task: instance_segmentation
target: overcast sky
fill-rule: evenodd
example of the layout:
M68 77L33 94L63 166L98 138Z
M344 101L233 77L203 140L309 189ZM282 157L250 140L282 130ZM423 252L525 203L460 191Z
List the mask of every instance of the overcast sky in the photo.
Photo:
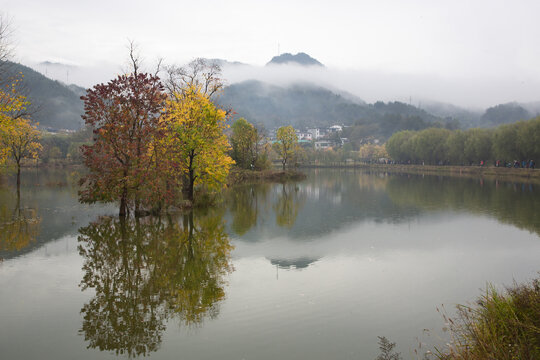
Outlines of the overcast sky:
M135 40L148 64L158 57L164 57L167 62L183 63L195 57L220 58L262 66L278 53L278 43L280 52L306 52L340 74L350 70L353 79L363 80L362 74L370 74L370 81L377 81L376 73L382 79L402 79L395 83L389 82L384 86L401 88L401 93L392 93L390 88L388 96L401 97L413 95L469 105L513 101L527 101L540 100L540 1L454 0L378 1L328 1L310 0L292 1L218 0L195 1L136 1L96 0L90 1L56 0L3 0L2 10L12 21L15 34L17 60L29 64L47 60L71 64L92 69L97 81L102 81L125 62L127 38ZM452 95L442 95L433 94L436 88L450 86ZM370 100L373 96L365 86L359 96Z

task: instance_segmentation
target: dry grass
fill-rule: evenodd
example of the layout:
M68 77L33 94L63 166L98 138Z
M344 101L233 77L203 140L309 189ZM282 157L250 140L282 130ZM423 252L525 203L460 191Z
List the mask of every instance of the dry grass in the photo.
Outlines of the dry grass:
M489 286L484 295L478 299L476 306L458 306L458 315L454 318L445 317L445 321L449 323L452 339L445 349L438 351L434 358L442 360L527 360L540 359L540 282L538 279L522 286L517 284L503 292L497 291L493 286Z

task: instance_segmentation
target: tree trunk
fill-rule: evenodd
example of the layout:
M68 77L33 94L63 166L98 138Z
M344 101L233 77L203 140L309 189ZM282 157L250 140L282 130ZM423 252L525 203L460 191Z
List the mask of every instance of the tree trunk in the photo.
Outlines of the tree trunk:
M120 203L119 217L124 218L122 217L126 217L127 213L127 200L128 196L127 181L127 173L128 173L126 168L124 168L123 173L123 179L124 177L123 184L123 188L121 196Z
M17 191L19 194L20 190L20 174L21 172L20 163L21 162L17 161Z
M188 172L186 173L184 177L183 192L184 198L188 200L192 203L193 203L194 195L194 186L195 176L193 167L193 160L194 156L190 156Z
M286 163L286 162L284 159L282 162L282 167L283 171L285 171Z
M124 186L121 198L120 203L119 217L124 218L122 217L126 217L127 213L127 187L125 184Z

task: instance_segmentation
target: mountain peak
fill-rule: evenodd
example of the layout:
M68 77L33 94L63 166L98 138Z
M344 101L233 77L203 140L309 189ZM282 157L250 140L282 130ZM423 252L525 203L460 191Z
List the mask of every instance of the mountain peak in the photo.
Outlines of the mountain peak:
M274 56L266 65L283 64L298 64L304 66L319 66L324 67L324 65L317 60L305 53L301 52L295 55L288 53L284 53L278 56Z

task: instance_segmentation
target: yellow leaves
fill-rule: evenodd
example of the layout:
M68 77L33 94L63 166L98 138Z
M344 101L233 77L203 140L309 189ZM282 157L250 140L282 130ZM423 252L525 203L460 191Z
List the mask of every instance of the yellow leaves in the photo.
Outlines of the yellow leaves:
M5 85L5 89L0 89L0 122L9 118L11 114L19 112L24 111L29 104L25 96L19 94L17 88L21 79L13 79L12 83Z
M40 137L40 132L37 130L36 125L31 124L30 120L24 119L11 119L0 125L0 144L2 145L0 149L0 162L5 161L7 157L11 157L17 162L24 158L38 158L38 152L43 149L41 145L38 141Z
M19 94L17 88L22 78L22 74L21 77L12 79L11 83L6 84L0 91L0 165L3 165L10 156L13 156L14 151L11 145L16 137L20 137L24 127L27 128L26 124L27 120L17 119L26 109L29 104L25 96ZM34 150L38 150L35 144L31 144L30 149L34 154Z
M163 121L170 134L167 138L168 150L166 156L178 162L184 173L195 172L195 184L204 184L213 188L224 181L233 162L226 152L231 148L224 133L226 116L225 111L216 107L207 96L193 85L186 90L180 93L176 93L171 99L167 100L165 114Z

